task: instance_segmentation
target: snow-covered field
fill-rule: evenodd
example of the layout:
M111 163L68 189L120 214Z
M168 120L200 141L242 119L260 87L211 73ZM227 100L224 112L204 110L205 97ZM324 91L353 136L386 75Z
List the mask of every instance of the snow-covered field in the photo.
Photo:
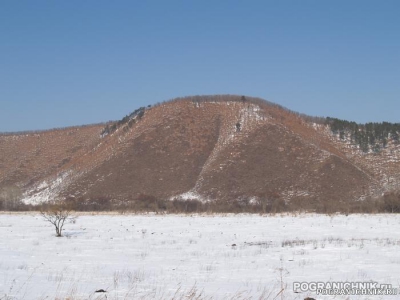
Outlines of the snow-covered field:
M37 214L0 214L0 299L188 299L251 299L303 299L308 296L318 299L333 299L332 296L316 296L314 292L293 293L293 282L314 281L318 282L337 281L374 281L400 287L400 215L368 215L332 216L305 214L296 216L290 215L259 216L255 215L230 215L226 216L206 215L80 215L75 222L66 224L63 238L55 238L55 230ZM399 296L365 296L337 297L334 299L400 299ZM93 293L102 288L108 293ZM280 295L281 286L286 288Z

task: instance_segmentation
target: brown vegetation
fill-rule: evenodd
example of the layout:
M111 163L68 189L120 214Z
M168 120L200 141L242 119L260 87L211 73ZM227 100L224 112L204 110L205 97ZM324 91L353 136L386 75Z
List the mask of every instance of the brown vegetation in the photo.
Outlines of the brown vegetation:
M69 201L77 210L108 210L121 208L136 211L201 212L276 212L298 210L315 211L319 212L381 210L381 206L367 209L369 200L357 201L381 193L382 173L389 177L392 188L396 184L398 164L386 153L354 155L343 142L337 141L312 123L324 126L323 119L304 116L262 99L241 96L222 95L218 96L196 96L177 99L148 108L143 108L117 122L49 131L0 136L0 205L5 209L11 209L10 190L19 190L19 201L23 193L25 198L46 190L52 199ZM67 174L59 188L48 188L63 175ZM386 199L388 210L395 212L398 208ZM183 201L182 195L188 192L194 200ZM27 207L18 202L16 207Z

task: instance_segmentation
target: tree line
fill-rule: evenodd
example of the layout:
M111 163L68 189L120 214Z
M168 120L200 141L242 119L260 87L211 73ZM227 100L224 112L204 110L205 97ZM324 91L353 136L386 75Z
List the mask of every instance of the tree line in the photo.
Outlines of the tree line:
M338 135L341 140L345 140L348 136L352 143L356 144L364 152L368 152L371 150L378 153L381 149L386 147L389 141L391 141L398 145L399 141L400 123L393 123L387 122L377 123L371 122L364 124L359 124L355 122L351 122L334 118L327 117L325 124L329 125L333 134Z

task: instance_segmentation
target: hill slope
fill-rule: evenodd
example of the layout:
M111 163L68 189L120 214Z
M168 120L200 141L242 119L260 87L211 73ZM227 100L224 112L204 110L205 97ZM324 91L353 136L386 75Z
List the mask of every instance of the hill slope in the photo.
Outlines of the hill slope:
M238 201L244 203L268 203L278 200L300 207L311 207L355 201L397 187L399 180L399 149L395 141L389 140L381 151L363 152L342 133L337 133L322 119L314 119L302 116L260 99L237 96L223 95L189 97L175 100L150 108L141 108L119 122L42 132L0 136L0 187L4 198L19 190L25 203L38 203L49 200L71 198L94 201L104 198L119 201L126 201L145 195L166 199L198 199L204 201Z

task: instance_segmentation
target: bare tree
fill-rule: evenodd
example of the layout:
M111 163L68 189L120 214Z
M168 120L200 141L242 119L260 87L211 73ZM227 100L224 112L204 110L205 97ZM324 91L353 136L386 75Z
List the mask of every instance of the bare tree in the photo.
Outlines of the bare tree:
M66 220L71 219L76 219L74 218L76 217L71 215L71 210L62 205L54 205L43 211L41 211L41 214L43 218L54 226L56 231L56 236L61 238L62 234L63 227L64 225Z

